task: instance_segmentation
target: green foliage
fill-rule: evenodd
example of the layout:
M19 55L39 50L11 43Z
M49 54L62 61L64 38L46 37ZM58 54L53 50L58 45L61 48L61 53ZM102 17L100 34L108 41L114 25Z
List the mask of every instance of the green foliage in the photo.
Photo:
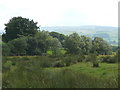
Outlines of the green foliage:
M100 59L101 62L112 63L116 63L118 60L116 56L101 56Z
M42 55L43 53L47 53L48 50L52 50L54 55L55 53L56 55L58 48L59 50L59 48L61 44L57 38L53 38L53 37L49 35L49 33L45 31L40 31L42 32L38 32L35 36L36 37L28 37L28 42L27 40L28 45L27 52L28 55Z
M37 55L41 54L41 51L39 49L37 43L39 42L33 37L28 37L27 44L27 55Z
M80 62L85 61L86 57L83 55L77 55L79 56L75 56L77 57L77 61Z
M57 38L53 38L53 37L49 35L49 33L45 31L40 31L42 32L38 32L33 38L32 36L26 37L22 37L14 39L8 42L8 44L10 48L11 52L10 50L10 55L41 55L46 54L48 50L51 50L53 54L53 55L57 56L62 55L62 53L60 49L61 48L61 44ZM6 48L2 50L8 49ZM4 46L5 48L5 45ZM7 45L6 46L7 48Z
M54 62L55 61L48 59L50 58L44 58L44 60L41 60L40 65L40 66L44 68L48 67L52 67Z
M83 63L79 63L75 65L71 65L70 67L54 68L41 68L41 64L40 66L41 60L50 60L52 59L48 58L42 56L38 57L27 57L32 59L25 61L21 59L23 61L17 61L15 65L13 67L12 64L13 60L9 58L11 61L4 62L3 65L3 70L4 72L2 73L3 79L3 84L2 82L3 88L117 88L118 86L117 79L114 77L110 75L114 74L114 71L118 69L115 69L115 65L113 64L109 64L101 63L100 68L94 68L94 70L91 66L91 64ZM21 57L18 57L15 59L19 58L23 58ZM112 68L113 68L113 71L111 69ZM102 77L103 75L104 77L104 78ZM6 61L5 59L4 61ZM104 68L104 72L103 70Z
M119 46L112 45L112 49L114 53L115 52L118 50Z
M59 56L61 52L60 51L61 46L62 47L60 42L57 38L49 37L48 40L48 45L51 47L48 49L52 50L53 54L53 55L58 56Z
M66 53L66 54L83 55L87 55L91 53L93 53L97 55L107 55L112 54L112 49L110 45L105 41L101 38L97 37L95 37L93 41L92 41L90 37L87 37L83 35L79 36L77 33L73 33L68 36L66 36L57 32L40 31L38 32L37 22L32 21L34 20L25 19L27 18L18 17L14 17L6 24L4 25L6 26L5 29L6 33L2 35L3 39L3 41L8 42L8 43L3 45L3 51L3 55L9 55L9 50L8 48L10 47L11 52L10 50L10 55L42 55L46 56L48 54L46 54L48 50L51 51L53 56L61 56L65 55L61 49L62 48L64 48ZM116 49L116 47L114 48L113 46L113 51L117 50ZM7 48L7 44L10 46ZM4 53L4 52L8 52L6 53Z
M37 53L38 51L38 55L41 55L42 53L46 53L49 48L49 40L48 42L49 37L49 33L44 31L37 33L34 38L36 41L36 49L35 49Z
M65 43L65 48L67 49L67 53L76 54L86 54L84 55L89 54L92 44L92 42L90 38L89 37L81 36L81 37L76 33L72 33L74 34L69 35L66 39L64 43Z
M50 51L47 51L47 55L49 56L53 55L52 51L48 50Z
M9 71L12 64L12 62L11 61L7 61L3 66L3 67L5 71Z
M67 37L63 34L62 34L55 32L50 32L50 34L53 38L57 38L61 43L64 48L64 41L66 38Z
M80 52L80 46L79 48L80 42L80 38L77 33L74 33L72 34L66 38L65 43L64 41L65 45L66 50L67 48L67 53L75 54L79 54Z
M71 66L69 65L76 64L77 63L78 57L74 56L68 56L70 55L66 56L62 58L64 63L67 65L65 66Z
M54 67L64 67L64 63L62 62L56 62L54 65Z
M81 38L81 42L80 40L81 44L80 42L81 53L85 55L88 55L89 54L92 47L92 41L90 37L87 37L83 35L79 38Z
M112 54L112 47L105 41L101 38L97 37L95 37L93 41L93 45L91 51L92 53L96 53L102 55L108 55Z
M5 56L9 56L10 54L10 49L7 43L2 42L2 55Z
M7 42L16 38L18 38L24 36L35 35L38 31L37 32L38 27L37 26L37 22L32 21L34 20L25 19L27 18L18 17L14 17L11 19L10 20L7 24L4 25L6 26L5 29L6 32L7 33L3 34L2 38L3 36L3 41Z
M18 38L8 42L8 44L10 48L11 52L10 50L10 55L18 55L16 56L21 55L26 55L27 43L27 38L23 37L19 38Z

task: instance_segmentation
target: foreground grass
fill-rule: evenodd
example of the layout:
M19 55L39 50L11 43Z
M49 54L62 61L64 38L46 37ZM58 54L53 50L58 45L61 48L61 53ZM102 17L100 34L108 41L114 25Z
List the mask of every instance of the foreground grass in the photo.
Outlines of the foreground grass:
M101 78L109 78L113 79L118 78L118 63L112 64L108 63L110 64L106 63L99 63L100 66L98 68L94 68L92 67L92 63L91 62L85 63L87 62L82 62L75 64L68 67L56 68L50 67L52 68L45 68L48 70L56 70L54 71L61 69L67 69L65 68L70 69L71 69L75 71L84 73L94 76Z
M42 68L41 66L43 63L42 59L43 60L48 60L48 59L53 62L55 62L54 58L44 57L30 57L30 59L20 57L20 61L17 56L17 58L10 57L9 59L4 62L3 63L3 72L3 88L115 88L118 86L117 79L117 63L115 64L100 63L100 67L98 68L94 68L92 67L92 63L88 63L82 62L72 65L68 67L54 68L56 67ZM11 65L11 62L14 62L14 60L16 64L15 65ZM50 61L49 63L51 63ZM16 60L17 59L19 60Z

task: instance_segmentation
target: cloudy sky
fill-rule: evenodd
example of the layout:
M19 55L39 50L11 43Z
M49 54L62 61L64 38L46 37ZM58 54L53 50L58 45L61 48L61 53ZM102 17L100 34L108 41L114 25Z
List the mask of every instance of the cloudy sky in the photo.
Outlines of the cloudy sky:
M75 26L92 25L111 26L117 26L118 24L118 1L120 0L0 0L0 30L3 30L4 28L4 24L8 22L10 18L17 16L21 16L25 18L29 18L35 20L33 21L38 22L38 25L45 26Z

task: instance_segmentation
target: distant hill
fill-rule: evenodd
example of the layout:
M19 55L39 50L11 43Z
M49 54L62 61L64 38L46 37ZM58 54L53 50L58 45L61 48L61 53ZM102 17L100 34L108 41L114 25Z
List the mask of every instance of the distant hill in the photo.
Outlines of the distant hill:
M118 28L117 27L103 26L87 25L89 26L53 26L41 27L41 30L49 31L49 32L53 31L58 32L63 34L68 35L74 32L78 33L79 35L83 35L91 37L92 39L97 36L98 37L100 37L107 41L109 44L114 45L118 45ZM0 30L0 34L3 34L4 32L4 30Z
M44 28L44 30L53 31L51 30L55 31L53 30L61 31L65 30L70 31L83 30L103 30L101 31L106 30L118 30L118 28L117 27L103 26L95 26L89 25L91 26L51 26L45 27L41 27L42 31Z
M104 26L94 26L90 25L92 26L82 26L79 28L86 30L90 29L95 30L118 30L118 28L116 27Z
M78 33L80 35L85 35L91 37L93 39L95 36L100 37L104 39L109 43L113 45L117 45L118 43L118 28L116 27L105 26L101 26L89 25L91 26L87 25L89 26L53 26L45 27L41 27L41 30L51 31L49 32L54 31L65 34L66 35L68 35L74 32Z

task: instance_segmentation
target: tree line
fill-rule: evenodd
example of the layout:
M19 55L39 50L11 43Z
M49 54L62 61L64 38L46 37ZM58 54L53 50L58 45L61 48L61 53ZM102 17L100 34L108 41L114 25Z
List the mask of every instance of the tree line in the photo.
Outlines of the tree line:
M12 20L11 18L7 24L5 24L5 32L2 36L2 47L3 47L2 51L4 56L10 55L14 56L23 55L41 55L46 54L47 51L50 50L52 51L54 55L57 55L63 47L65 51L66 49L66 54L76 54L87 55L91 53L93 53L97 55L108 55L112 54L112 49L111 45L109 45L106 41L99 37L94 37L93 41L90 37L87 37L83 35L79 36L77 33L73 33L69 35L66 35L56 32L41 31L39 27L37 26L37 22L35 22L32 20L26 18L18 17L13 17Z

